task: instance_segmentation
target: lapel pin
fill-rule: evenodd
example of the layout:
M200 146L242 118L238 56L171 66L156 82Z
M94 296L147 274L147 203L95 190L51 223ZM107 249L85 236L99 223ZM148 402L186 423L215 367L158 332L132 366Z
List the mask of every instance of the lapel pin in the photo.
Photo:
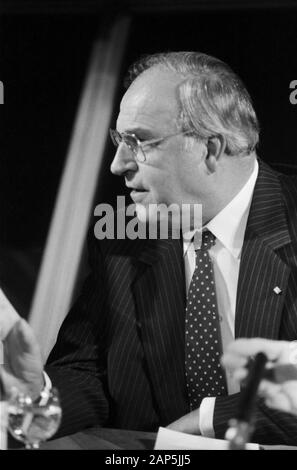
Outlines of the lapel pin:
M281 294L282 290L277 286L272 290L278 295Z

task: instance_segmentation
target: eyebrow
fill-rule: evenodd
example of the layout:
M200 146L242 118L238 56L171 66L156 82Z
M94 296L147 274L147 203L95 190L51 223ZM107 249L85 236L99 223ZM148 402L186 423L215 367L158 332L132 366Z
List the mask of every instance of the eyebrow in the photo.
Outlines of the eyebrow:
M154 132L148 129L140 128L130 128L132 129L125 130L124 133L129 134L135 134L139 139L148 140L158 137Z

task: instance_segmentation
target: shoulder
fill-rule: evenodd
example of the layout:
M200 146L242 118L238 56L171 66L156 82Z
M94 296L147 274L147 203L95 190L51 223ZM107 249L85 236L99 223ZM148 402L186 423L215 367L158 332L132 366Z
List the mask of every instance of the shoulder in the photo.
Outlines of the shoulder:
M281 190L286 208L291 212L292 212L294 208L297 208L297 174L286 174L278 172L277 171L277 176L280 183Z
M276 190L278 189L281 193L283 199L285 203L285 205L289 204L291 206L297 206L297 165L290 164L276 163L270 163L268 164L259 159L259 176L264 183L264 186L271 186Z

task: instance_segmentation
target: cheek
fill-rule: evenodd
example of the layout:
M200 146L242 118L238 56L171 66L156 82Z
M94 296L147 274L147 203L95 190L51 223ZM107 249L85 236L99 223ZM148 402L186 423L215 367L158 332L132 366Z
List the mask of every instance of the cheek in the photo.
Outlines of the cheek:
M170 203L174 202L175 196L180 192L181 188L181 177L182 173L176 164L174 157L168 164L158 168L148 167L146 172L143 176L143 182L149 190L150 194L150 199L157 203Z
M172 176L173 175L167 175L166 177L162 177L160 174L160 177L155 179L152 183L150 187L150 191L152 195L155 202L160 203L167 203L172 202L172 196L175 186L176 188L176 184Z
M153 192L159 192L167 185L168 175L163 169L154 168L153 170L151 167L150 171L147 171L145 175L143 180L148 188Z

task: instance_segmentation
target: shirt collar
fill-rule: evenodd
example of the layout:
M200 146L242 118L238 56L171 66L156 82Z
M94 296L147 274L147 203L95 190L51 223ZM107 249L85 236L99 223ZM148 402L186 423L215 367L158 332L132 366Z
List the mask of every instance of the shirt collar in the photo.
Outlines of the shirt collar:
M215 217L202 228L202 230L206 228L212 232L215 236L231 253L235 258L239 258L242 249L247 221L253 193L258 174L259 166L256 159L253 171L247 182L237 194ZM196 230L195 230L184 233L184 255L185 255L190 245Z

